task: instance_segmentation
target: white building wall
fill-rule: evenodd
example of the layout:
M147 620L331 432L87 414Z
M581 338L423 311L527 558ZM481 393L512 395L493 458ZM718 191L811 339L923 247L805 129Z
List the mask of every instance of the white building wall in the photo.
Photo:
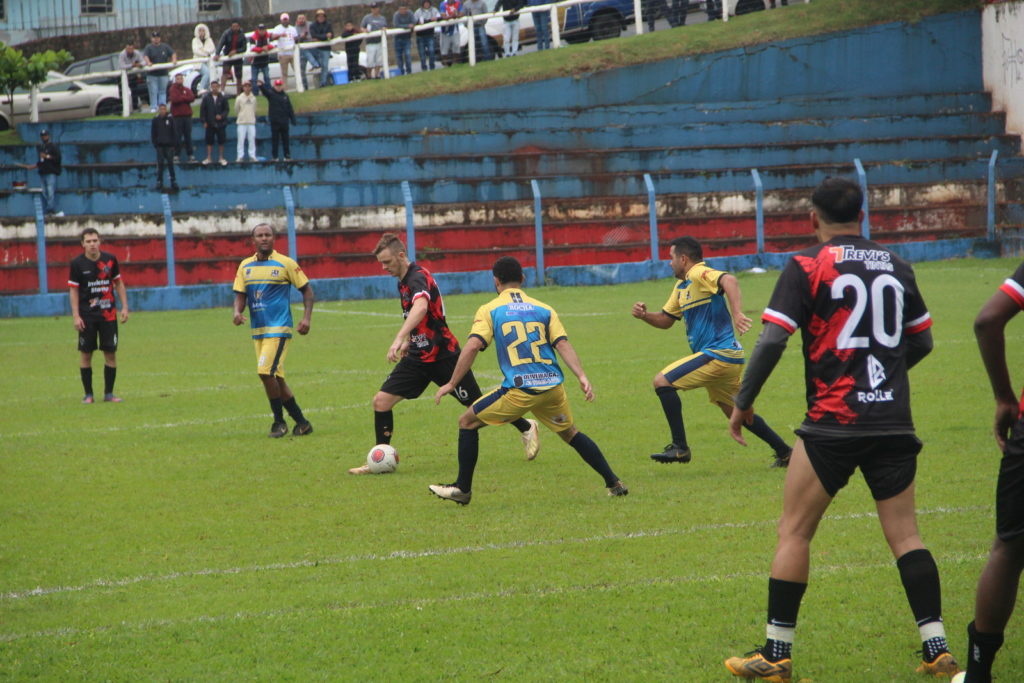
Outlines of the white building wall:
M1005 112L1008 132L1024 136L1024 0L1015 0L987 6L982 16L983 77L986 90L991 93L994 110Z

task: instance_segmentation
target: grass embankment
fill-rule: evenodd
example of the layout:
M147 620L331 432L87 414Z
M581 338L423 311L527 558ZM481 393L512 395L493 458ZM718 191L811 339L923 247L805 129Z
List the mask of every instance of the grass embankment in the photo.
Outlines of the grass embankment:
M514 60L495 60L470 67L465 65L416 74L411 78L356 82L341 88L328 88L290 94L297 114L398 102L588 73L703 53L855 28L894 21L917 21L927 16L981 7L979 0L814 0L809 4L794 4L779 12L761 12L733 18L727 23L715 21L621 39L570 45L561 49L524 54ZM0 145L22 143L17 133L0 132ZM131 118L151 118L149 112L139 112ZM265 114L266 103L261 99L259 113ZM98 121L121 117L97 117Z

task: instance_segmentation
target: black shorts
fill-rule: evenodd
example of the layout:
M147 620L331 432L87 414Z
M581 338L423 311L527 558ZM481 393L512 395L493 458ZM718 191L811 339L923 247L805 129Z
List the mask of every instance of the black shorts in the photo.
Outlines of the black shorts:
M208 126L205 130L205 141L207 145L211 145L215 144L224 145L226 142L226 126Z
M229 75L233 72L236 82L240 84L242 80L243 65L241 60L229 62L223 62L222 78L226 80Z
M93 352L98 348L107 352L116 352L118 340L118 325L116 320L109 321L103 320L85 320L85 329L78 333L78 349L83 352ZM100 340L97 348L97 337Z
M886 436L871 436L839 437L803 434L798 429L796 433L802 437L808 457L820 481L828 494L834 497L848 482L851 475L859 467L874 499L880 501L896 496L913 483L916 473L916 459L922 448L922 443L913 434L898 434Z
M380 391L410 399L418 398L431 382L441 387L450 381L459 356L452 355L427 364L407 356L402 358L381 386ZM470 369L451 394L463 405L467 407L483 395Z
M1024 419L1020 419L1012 428L1001 462L997 485L996 508L996 528L998 537L1003 541L1010 541L1024 534Z

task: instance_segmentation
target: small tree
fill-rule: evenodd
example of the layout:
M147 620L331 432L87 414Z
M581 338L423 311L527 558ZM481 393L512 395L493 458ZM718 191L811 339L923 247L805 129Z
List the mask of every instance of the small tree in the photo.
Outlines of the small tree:
M36 53L27 59L20 50L0 42L0 91L9 98L10 121L14 122L14 92L20 88L29 88L46 80L49 71L60 69L73 60L72 54L64 50Z

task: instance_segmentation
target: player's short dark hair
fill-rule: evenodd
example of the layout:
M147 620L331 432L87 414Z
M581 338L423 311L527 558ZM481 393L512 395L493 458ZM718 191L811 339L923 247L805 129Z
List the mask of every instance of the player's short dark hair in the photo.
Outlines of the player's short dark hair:
M396 233L384 233L381 237L373 251L373 255L376 256L384 250L388 250L395 254L407 251L405 245Z
M694 238L688 236L684 236L673 239L670 244L673 249L675 254L682 254L693 260L698 261L703 260L703 252L700 243Z
M84 228L80 233L80 242L84 241L86 235L94 234L98 237L100 236L98 230L94 228Z
M276 236L276 230L271 224L267 223L260 223L253 227L251 231L251 237L255 237L255 231L262 227L266 227L271 230L272 236Z
M841 177L826 177L813 193L811 200L814 207L820 218L831 224L840 224L856 222L863 204L863 194L858 184L847 178Z
M513 257L509 256L505 256L498 259L494 264L492 268L492 273L498 280L502 284L507 284L512 282L521 283L524 281L523 270L519 261Z

